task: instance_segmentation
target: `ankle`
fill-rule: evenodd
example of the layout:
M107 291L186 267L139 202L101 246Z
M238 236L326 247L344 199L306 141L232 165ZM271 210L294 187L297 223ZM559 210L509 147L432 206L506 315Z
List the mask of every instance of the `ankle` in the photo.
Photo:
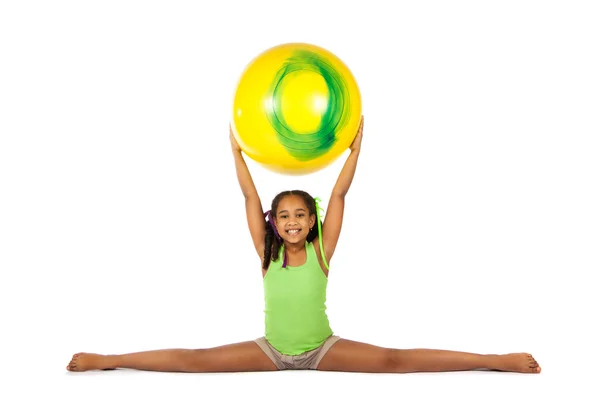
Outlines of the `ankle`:
M115 369L121 367L122 359L122 357L118 355L104 355L102 356L103 360L102 362L103 366L103 369Z
M501 365L501 356L497 354L486 354L484 357L484 368L492 370L499 369L499 365Z

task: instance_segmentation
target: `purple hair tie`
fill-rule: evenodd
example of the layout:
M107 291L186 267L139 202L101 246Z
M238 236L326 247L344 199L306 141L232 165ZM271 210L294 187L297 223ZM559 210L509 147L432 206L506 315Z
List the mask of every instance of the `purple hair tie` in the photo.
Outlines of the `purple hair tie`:
M263 214L265 215L263 216L267 217L268 222L269 222L272 229L279 242L283 244L283 241L279 234L271 217L271 211L269 210ZM287 262L287 255L285 251L285 246L284 248L284 258L282 268L286 268Z

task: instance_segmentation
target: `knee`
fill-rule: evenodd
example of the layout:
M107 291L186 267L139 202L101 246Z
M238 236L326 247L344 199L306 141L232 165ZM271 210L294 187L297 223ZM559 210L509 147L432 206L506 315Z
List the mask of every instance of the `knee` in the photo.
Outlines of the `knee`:
M403 350L397 349L386 349L384 359L384 368L385 372L394 372L399 373L403 372L407 372L410 370L407 366L406 357L404 357Z
M204 349L186 349L181 352L179 360L179 370L182 372L203 372L206 368L203 355L205 351Z

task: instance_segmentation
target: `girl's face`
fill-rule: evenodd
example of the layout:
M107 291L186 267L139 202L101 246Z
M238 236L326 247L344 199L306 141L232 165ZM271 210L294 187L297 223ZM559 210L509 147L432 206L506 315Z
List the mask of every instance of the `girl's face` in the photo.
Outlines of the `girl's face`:
M315 222L315 215L310 215L307 207L303 199L298 196L293 195L283 197L280 201L277 208L275 218L275 222L279 235L286 241L292 243L299 243L305 240Z

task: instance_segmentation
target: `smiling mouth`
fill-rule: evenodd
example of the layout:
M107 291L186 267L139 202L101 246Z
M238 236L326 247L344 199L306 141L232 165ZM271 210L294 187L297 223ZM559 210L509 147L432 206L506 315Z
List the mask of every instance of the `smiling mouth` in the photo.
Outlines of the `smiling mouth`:
M286 230L286 233L291 236L295 236L299 234L301 230L302 229L288 229L290 230Z

